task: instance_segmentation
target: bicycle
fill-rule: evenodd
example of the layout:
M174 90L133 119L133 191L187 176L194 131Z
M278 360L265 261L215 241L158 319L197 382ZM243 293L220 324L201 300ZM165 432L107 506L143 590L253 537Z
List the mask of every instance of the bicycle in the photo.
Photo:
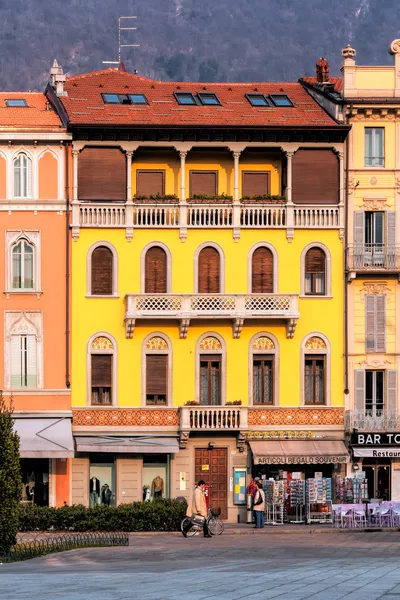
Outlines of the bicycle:
M215 509L209 508L208 511L207 523L208 529L211 535L221 535L224 530L224 524L220 516L222 510L218 507ZM199 523L193 523L193 517L185 517L181 523L181 528L182 534L185 530L187 537L192 537L199 534L203 529L203 525ZM187 528L190 522L191 526L187 531L186 526Z

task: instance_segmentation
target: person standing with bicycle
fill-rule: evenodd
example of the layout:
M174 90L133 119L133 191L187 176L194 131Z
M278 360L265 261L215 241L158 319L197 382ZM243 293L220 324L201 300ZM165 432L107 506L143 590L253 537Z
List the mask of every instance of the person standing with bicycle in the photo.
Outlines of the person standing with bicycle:
M210 532L209 534L207 519L208 521L208 512L204 493L204 489L206 484L204 480L200 480L195 488L191 501L188 506L186 514L189 518L195 517L204 519L203 529L204 537L211 538ZM182 530L183 535L187 538L187 533L192 525L189 520L188 526Z

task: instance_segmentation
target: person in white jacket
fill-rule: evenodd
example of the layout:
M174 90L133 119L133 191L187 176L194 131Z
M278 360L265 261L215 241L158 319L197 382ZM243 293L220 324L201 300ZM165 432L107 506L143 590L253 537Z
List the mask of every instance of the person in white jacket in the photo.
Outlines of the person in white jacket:
M204 537L211 537L208 528L207 522L208 514L206 501L204 493L204 489L206 484L204 480L200 480L195 488L192 498L189 504L187 509L186 516L191 517L204 517L204 523L203 527ZM183 535L186 537L187 533L192 525L188 524L190 525L183 531Z

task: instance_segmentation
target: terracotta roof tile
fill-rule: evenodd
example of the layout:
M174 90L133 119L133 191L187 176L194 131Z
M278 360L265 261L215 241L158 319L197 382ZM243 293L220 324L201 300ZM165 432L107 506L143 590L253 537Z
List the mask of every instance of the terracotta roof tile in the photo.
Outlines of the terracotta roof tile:
M189 125L224 126L315 126L334 127L338 124L321 108L298 82L294 83L261 82L237 83L161 82L115 69L108 69L75 76L67 77L65 89L69 94L60 98L67 112L71 125L95 123L97 125L103 123L125 126L182 126ZM260 107L254 107L245 99L245 94L256 92L264 94L287 94L295 107L274 107L267 109ZM172 93L181 91L196 94L200 92L216 92L222 106L187 105L180 108ZM132 106L104 103L101 93L117 93L121 94L144 93L149 104L145 106ZM86 97L86 104L82 101Z
M35 92L0 92L0 129L26 129L42 131L43 129L50 130L58 130L62 127L60 119L57 114L49 104L44 94ZM5 101L9 99L25 99L27 107L8 107Z
M343 87L343 83L342 78L338 77L330 77L329 82L330 83L334 85L334 91L339 93L342 92ZM317 84L317 78L315 77L302 77L302 80L307 83L313 85Z

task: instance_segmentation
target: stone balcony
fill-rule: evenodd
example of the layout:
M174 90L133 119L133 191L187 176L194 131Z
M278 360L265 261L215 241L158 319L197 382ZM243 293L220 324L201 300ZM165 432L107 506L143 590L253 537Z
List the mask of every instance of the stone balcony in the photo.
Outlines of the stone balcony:
M248 427L248 408L240 406L231 405L227 406L185 406L180 408L180 429L183 431L204 431L215 430L222 431L226 430L233 431L246 431Z
M155 203L75 202L72 206L72 233L74 238L79 237L79 228L125 228L127 237L131 239L134 229L151 228L161 229L169 228L178 229L182 240L186 239L188 230L200 228L232 229L234 239L239 239L241 229L285 229L288 239L292 238L294 229L338 229L343 231L343 207L338 205L306 205L258 203L248 204L233 202L220 204L170 203Z
M231 320L233 325L233 338L239 338L245 321L250 319L265 320L280 320L285 322L287 338L293 338L299 314L297 294L128 294L125 299L126 303L125 321L126 333L126 338L132 338L135 326L137 320L148 320L177 321L179 325L180 337L185 339L191 321L206 320Z
M379 244L361 244L359 245L349 245L346 249L346 269L348 273L348 278L353 280L358 272L363 273L400 273L400 247L395 245Z
M396 432L400 431L400 419L399 414L384 410L380 411L360 410L355 409L345 411L345 431L350 433L356 430L359 432Z

